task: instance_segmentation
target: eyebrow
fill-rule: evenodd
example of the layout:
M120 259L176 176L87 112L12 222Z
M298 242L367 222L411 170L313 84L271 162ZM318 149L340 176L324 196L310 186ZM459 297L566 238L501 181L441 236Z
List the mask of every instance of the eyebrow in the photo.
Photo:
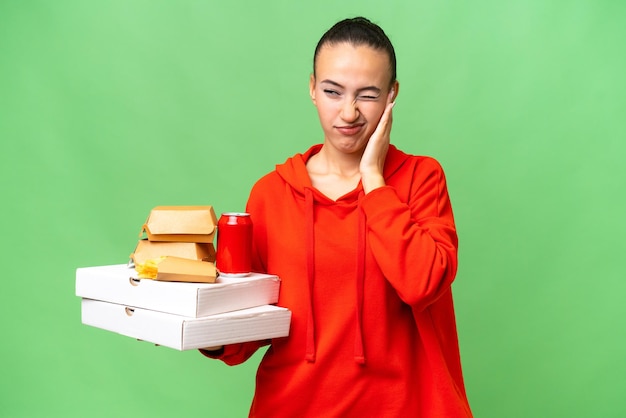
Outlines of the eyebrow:
M378 87L374 86L368 86L366 87L360 88L356 91L359 92L368 91L372 91L380 95L381 91L382 90ZM328 84L341 88L345 88L342 85L334 81L327 79L322 81L321 80L320 84Z

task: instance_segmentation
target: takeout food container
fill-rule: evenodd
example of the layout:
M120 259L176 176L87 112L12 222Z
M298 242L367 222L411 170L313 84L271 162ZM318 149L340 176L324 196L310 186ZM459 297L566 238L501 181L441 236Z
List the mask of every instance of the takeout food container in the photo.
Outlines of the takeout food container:
M189 282L208 283L215 283L217 276L217 271L214 263L171 256L165 256L155 260L147 260L144 265L136 265L135 268L141 278L152 279L160 281Z
M136 270L124 264L84 267L76 269L76 295L81 297L190 317L199 317L269 304L277 304L279 292L280 279L275 275L255 273L243 278L218 277L215 283L170 282L139 278Z
M146 239L140 239L134 251L129 258L136 264L144 264L147 260L165 256L172 256L196 260L215 262L216 258L216 252L213 243L172 242L153 242Z
M103 329L141 340L179 350L187 350L250 341L254 341L289 336L291 313L288 309L271 305L266 305L198 318L193 318L89 299L81 299L81 319L83 324Z
M145 235L149 241L183 242L198 243L213 243L216 231L217 219L214 210L212 206L156 206L150 213L140 233L140 237Z
M114 332L129 337L179 350L188 350L234 343L284 337L289 335L291 312L287 309L271 305L277 302L280 282L278 276L254 273L244 278L218 278L216 283L165 282L139 278L135 270L123 264L105 266L85 267L76 269L76 295L81 297L81 320L83 324Z

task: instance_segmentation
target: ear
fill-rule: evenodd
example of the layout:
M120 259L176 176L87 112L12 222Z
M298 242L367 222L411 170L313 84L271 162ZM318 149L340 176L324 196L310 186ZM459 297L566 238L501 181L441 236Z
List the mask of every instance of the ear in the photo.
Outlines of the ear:
M390 101L391 102L395 102L399 92L399 83L397 80L393 82L390 90L394 91Z
M315 75L313 74L310 75L309 87L309 91L312 102L316 105L315 85L316 85Z

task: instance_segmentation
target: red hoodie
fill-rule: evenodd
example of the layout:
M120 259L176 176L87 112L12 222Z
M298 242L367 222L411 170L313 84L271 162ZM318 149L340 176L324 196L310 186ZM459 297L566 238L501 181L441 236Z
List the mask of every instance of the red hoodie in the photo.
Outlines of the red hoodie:
M273 339L258 369L255 395L249 416L257 417L471 417L462 377L451 289L457 268L457 237L443 170L433 158L407 155L390 145L384 170L385 186L365 195L361 186L334 201L313 188L305 166L307 160L321 149L318 144L303 154L297 154L258 181L252 189L247 208L254 226L254 270L278 275L282 279L278 305L289 308L293 313L289 338ZM261 346L270 342L227 345L219 358L231 366L245 361Z

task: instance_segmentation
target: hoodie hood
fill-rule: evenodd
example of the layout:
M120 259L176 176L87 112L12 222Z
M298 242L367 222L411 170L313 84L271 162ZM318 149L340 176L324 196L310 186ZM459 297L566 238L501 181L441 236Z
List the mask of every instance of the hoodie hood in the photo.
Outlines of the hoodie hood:
M284 163L276 166L276 170L280 177L291 186L293 190L299 194L304 198L306 188L313 188L310 178L306 169L306 163L310 158L321 150L323 144L318 144L313 146L303 154L296 154L292 157L288 158ZM392 144L390 144L385 163L383 175L386 182L402 165L410 156L399 150ZM329 200L322 194L316 191L314 194L319 200ZM361 188L360 184L357 188Z
M306 163L312 156L320 151L323 145L319 144L312 147L304 153L295 155L276 167L277 173L285 182L289 184L293 191L304 200L305 214L306 277L308 282L308 295L304 298L307 305L307 313L305 359L309 362L315 362L316 356L316 330L313 295L315 284L315 205L332 205L336 203L313 187L306 168ZM361 206L361 200L365 196L360 182L354 192L357 203L358 218L356 272L356 284L355 293L356 297L354 359L356 363L362 364L366 362L362 322L365 280L367 239L367 232L366 219ZM384 167L383 176L386 182L396 172L409 157L409 156L390 144Z

